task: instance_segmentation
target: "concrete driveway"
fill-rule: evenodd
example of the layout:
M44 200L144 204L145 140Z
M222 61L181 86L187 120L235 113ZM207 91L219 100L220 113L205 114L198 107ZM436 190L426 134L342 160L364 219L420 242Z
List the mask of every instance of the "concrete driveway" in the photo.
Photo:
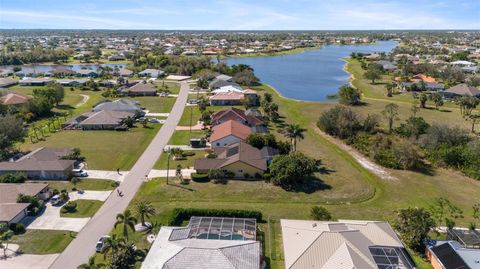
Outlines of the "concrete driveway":
M61 206L54 206L47 202L44 212L40 215L36 217L26 217L24 221L28 229L53 230L63 230L79 232L88 222L91 218L78 218L60 217ZM86 190L82 195L77 192L70 192L69 195L71 201L80 199L95 200L104 201L108 198L112 191L90 191Z
M46 269L50 267L50 266L60 254L37 255L27 254L20 254L22 255L17 255L9 258L5 260L0 258L0 268L10 269Z
M153 169L149 172L148 177L149 178L157 178L161 177L163 178L167 176L167 170L157 170ZM188 178L190 178L191 174L195 172L195 170L193 169L182 169L182 173L183 177ZM169 172L169 177L175 177L176 170L174 169L170 169Z
M108 179L117 181L122 182L127 175L128 175L129 171L120 171L120 174L117 173L117 171L97 170L85 170L88 174L88 178L104 179Z
M90 218L64 218L60 217L60 206L52 206L49 202L41 215L34 217L26 217L22 222L26 223L27 229L52 230L64 230L78 232L87 224Z

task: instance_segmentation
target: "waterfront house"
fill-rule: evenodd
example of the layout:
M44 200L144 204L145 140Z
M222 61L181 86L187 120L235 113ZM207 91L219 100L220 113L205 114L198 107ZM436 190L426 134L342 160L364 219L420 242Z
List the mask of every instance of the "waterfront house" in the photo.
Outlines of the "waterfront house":
M144 77L157 78L161 77L165 75L165 72L161 70L157 69L146 69L138 73L139 78L140 77Z
M98 73L96 71L89 69L81 69L77 71L76 70L76 75L80 77L98 77Z
M18 84L18 81L20 80L16 79L4 78L0 78L0 88L4 88L12 86Z
M18 93L12 92L10 92L5 95L0 97L0 103L4 105L15 105L13 106L21 105L25 103L29 100L33 98L32 96Z
M49 78L25 78L19 81L19 85L24 86L44 86L49 83L53 82L55 81Z

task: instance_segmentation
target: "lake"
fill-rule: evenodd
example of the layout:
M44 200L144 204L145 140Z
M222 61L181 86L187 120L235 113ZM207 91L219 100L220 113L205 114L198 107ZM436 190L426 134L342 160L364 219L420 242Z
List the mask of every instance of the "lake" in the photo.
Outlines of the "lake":
M345 64L342 58L349 57L352 52L372 53L375 52L390 52L398 43L394 41L381 41L374 44L354 45L328 45L316 50L307 50L299 53L275 56L270 56L235 58L229 58L225 59L226 63L230 65L237 64L246 64L252 67L255 71L256 76L264 83L271 85L279 91L283 96L299 100L312 101L328 101L327 95L335 94L340 86L348 83L350 75L343 69Z

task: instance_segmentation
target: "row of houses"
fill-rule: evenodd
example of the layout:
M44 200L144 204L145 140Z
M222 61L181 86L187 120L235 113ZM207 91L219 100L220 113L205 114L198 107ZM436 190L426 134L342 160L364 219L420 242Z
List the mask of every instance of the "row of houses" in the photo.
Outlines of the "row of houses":
M20 77L70 77L74 76L79 77L86 77L93 78L101 76L105 72L100 69L93 69L89 68L74 70L68 67L64 66L60 66L56 68L48 71L37 70L30 68L25 68L19 71L14 72L9 69L2 69L0 73L0 77L6 77L14 75ZM158 69L145 69L135 74L139 77L154 78L160 78L165 76L165 71ZM132 77L135 73L131 70L124 68L116 70L112 71L113 75L124 77Z
M447 89L445 87L443 84L437 82L434 78L422 74L418 74L413 76L406 82L399 82L400 77L394 78L397 82L399 89L404 92L409 91L418 91L416 90L424 91L437 92L446 98L452 98L458 96L480 96L480 90L476 87L468 85L464 83L453 86Z
M203 158L195 160L194 169L199 173L207 173L213 169L219 169L225 172L229 172L237 178L248 178L263 175L267 169L267 165L277 153L277 150L269 147L258 149L245 142L248 136L253 133L266 133L267 129L257 110L251 109L246 111L235 108L229 108L217 112L212 115L212 132L209 138L212 151L216 157L214 158Z

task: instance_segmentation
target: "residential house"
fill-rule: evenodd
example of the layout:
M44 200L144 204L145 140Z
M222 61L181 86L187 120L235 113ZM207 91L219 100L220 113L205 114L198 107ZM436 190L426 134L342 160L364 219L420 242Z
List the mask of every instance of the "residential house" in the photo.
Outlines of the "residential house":
M18 84L19 80L17 79L4 78L0 78L0 88L4 88L12 86Z
M260 151L260 150L242 141L240 141L235 143L221 147L217 147L213 148L216 158L203 158L195 160L194 169L199 173L208 173L209 170L215 169L219 169L233 174L235 178L248 178L252 176L261 175L267 170L267 164Z
M464 84L459 84L457 85L452 87L444 91L443 94L445 97L450 98L457 96L480 96L480 91L478 88Z
M444 91L446 87L442 84L433 82L425 82L419 81L421 82L403 82L399 84L400 91Z
M450 65L454 66L463 67L469 66L473 66L476 64L474 63L469 61L460 60L456 61L450 62Z
M430 262L434 269L480 269L480 249L474 249L466 248L456 241L450 240L446 240L444 241L431 241L427 242L427 246L425 255Z
M208 97L210 102L210 105L215 106L236 105L242 105L245 98L244 94L242 93L235 92L231 91L233 92L218 93L214 95Z
M66 122L62 124L62 128L67 128L87 130L113 130L124 125L124 121L129 117L131 118L135 118L135 113L123 111L105 110L101 110L96 112L87 112L76 116L70 119Z
M99 73L95 71L90 69L81 69L77 71L76 70L76 75L80 77L98 77Z
M150 83L147 83L146 81L142 81L130 87L121 89L120 92L126 95L133 96L155 96L157 93L157 89L154 84Z
M418 82L422 81L428 83L436 83L436 82L435 78L426 75L420 74L416 74L409 79L414 82Z
M233 120L230 120L223 123L216 125L212 127L212 133L209 139L212 148L221 147L241 141L245 141L248 136L251 132L251 128L238 122Z
M256 219L209 217L191 217L189 224L185 227L175 227L163 226L157 235L141 267L143 269L167 269L171 268L180 269L258 269L266 267L262 255L262 248L260 242L256 241Z
M58 77L71 76L76 75L76 72L68 68L64 67L59 67L53 70L48 71L48 75L49 74L52 76L60 76Z
M75 161L73 160L63 160L62 157L72 153L72 149L60 148L51 148L41 147L31 152L16 160L0 162L0 174L15 173L19 172L24 174L31 179L67 179L71 174Z
M376 61L376 63L382 66L385 71L393 71L397 69L397 62L394 61L392 62L384 60L379 60L381 61Z
M248 114L243 110L236 108L226 108L228 109L221 110L212 114L212 126L220 124L229 120L234 120L250 127L264 125L262 118L255 115Z
M28 213L28 209L29 203L17 203L17 199L18 195L22 194L32 196L36 196L40 200L46 201L52 196L52 192L47 184L43 183L0 183L0 223L5 223L9 225L13 223L19 223Z
M223 86L218 88L211 91L211 93L215 94L222 93L230 93L228 92L242 93L244 92L241 86L237 85L226 85L228 86Z
M118 71L119 76L124 77L129 77L133 75L133 71L123 68Z
M12 92L10 93L8 93L0 98L0 103L4 105L15 105L13 106L21 105L25 103L29 100L33 98L32 96L18 93Z
M44 86L49 83L53 82L55 81L49 78L25 78L19 81L19 85L24 86Z
M122 61L126 59L123 55L111 55L113 56L109 56L108 59L110 61Z
M56 82L63 86L67 86L74 87L81 85L85 85L87 81L86 79L60 79L56 81Z
M161 77L165 75L165 72L161 70L157 69L146 69L138 73L139 78L140 77L144 77L157 78Z
M415 265L402 243L387 221L367 221L349 220L327 221L289 220L283 218L281 222L285 269L327 269L350 268L372 269L385 268L393 268L414 269Z
M209 84L209 88L212 90L227 86L229 86L240 87L241 89L240 85L232 81L225 80L214 78Z
M96 112L104 110L117 111L121 111L130 112L137 115L143 115L144 113L142 107L141 107L139 102L131 100L123 99L117 99L119 100L111 101L103 101L98 103L93 107L92 111Z
M9 69L0 69L0 77L5 78L9 76L14 74L13 70Z

